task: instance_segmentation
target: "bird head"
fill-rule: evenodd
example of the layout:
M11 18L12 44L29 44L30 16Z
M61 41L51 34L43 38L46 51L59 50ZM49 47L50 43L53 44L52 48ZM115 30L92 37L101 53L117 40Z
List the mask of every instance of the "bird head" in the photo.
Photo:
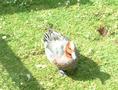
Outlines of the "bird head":
M68 41L67 45L66 43L65 51L65 55L69 58L75 60L77 58L76 55L76 49L75 45L72 41Z

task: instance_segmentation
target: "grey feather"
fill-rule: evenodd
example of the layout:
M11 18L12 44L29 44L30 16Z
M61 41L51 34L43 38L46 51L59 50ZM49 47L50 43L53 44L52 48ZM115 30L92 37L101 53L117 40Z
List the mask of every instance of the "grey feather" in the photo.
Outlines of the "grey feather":
M43 38L45 47L45 52L47 56L53 56L51 55L55 56L59 56L63 55L64 52L63 52L65 44L68 42L68 39L60 34L60 33L57 32L52 30L53 29L49 29L48 32L47 31L44 35L44 40Z
M44 35L44 40L43 38L44 42L49 42L55 40L62 40L63 39L68 40L67 37L65 37L59 33L55 31L54 31L51 29L49 29L48 32L47 31Z

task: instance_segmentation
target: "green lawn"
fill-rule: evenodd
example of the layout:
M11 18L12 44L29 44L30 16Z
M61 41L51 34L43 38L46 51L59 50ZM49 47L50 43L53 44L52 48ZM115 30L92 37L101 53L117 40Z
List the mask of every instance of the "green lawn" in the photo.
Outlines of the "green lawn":
M16 0L0 0L0 90L59 90L118 90L118 0L79 0L79 3L75 0ZM78 65L78 70L74 74L67 77L61 77L56 68L51 64L50 64L45 55L42 40L44 32L46 32L45 28L46 28L48 23L53 24L54 28L58 31L65 35L75 42L80 53L80 59ZM104 37L99 34L97 30L101 25L105 27L108 32L108 34Z

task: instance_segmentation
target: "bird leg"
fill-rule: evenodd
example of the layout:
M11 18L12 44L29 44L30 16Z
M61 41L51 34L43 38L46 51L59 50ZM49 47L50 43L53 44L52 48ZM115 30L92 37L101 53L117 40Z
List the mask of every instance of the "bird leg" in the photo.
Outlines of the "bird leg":
M61 75L62 76L67 76L65 72L63 70L59 70L59 72Z

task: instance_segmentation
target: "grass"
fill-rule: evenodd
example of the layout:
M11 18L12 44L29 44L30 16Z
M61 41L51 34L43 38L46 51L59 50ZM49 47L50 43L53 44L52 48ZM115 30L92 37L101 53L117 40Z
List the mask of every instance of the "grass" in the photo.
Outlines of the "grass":
M3 0L5 1L0 0L0 90L45 90L43 89L50 90L108 90L118 90L118 60L117 61L118 55L118 4L117 0L80 0L79 3L75 0L71 0L70 2L66 0L7 0ZM43 44L41 41L47 23L52 23L54 27L60 32L70 38L75 42L80 53L80 59L78 65L78 69L75 74L68 77L61 77L58 72L56 68L52 65L49 62L44 54ZM109 32L107 36L103 37L96 31L101 25L105 26Z

